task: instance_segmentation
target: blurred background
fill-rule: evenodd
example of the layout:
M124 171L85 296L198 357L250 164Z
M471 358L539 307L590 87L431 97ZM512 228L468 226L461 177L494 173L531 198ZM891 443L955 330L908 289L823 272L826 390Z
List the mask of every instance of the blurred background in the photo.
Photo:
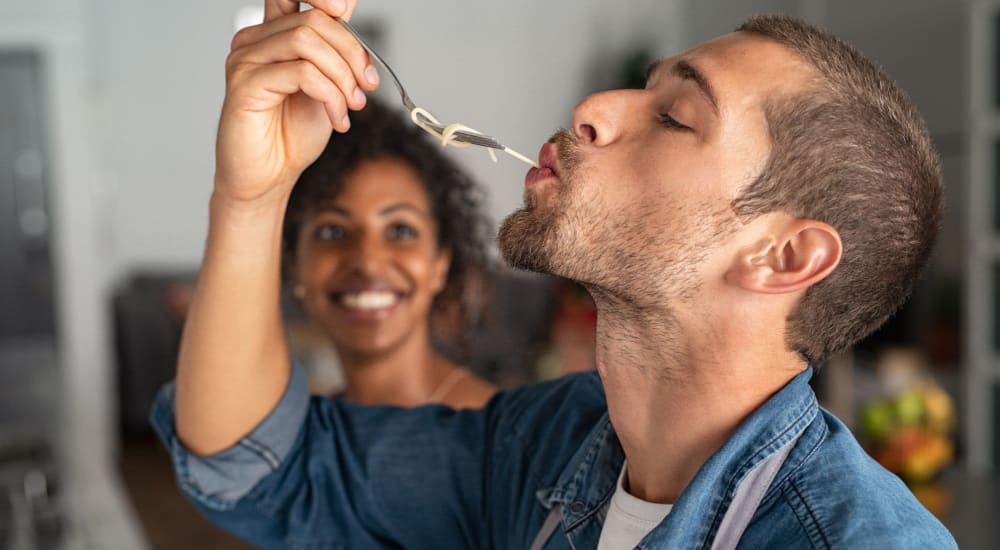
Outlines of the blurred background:
M29 2L0 1L0 549L136 549L247 548L202 521L176 493L165 454L152 437L145 418L156 389L172 376L179 335L207 228L207 200L212 186L214 133L223 94L223 65L234 30L260 20L261 7L245 0L175 1L68 0ZM649 61L727 32L753 13L786 13L822 25L862 49L902 84L926 116L942 158L949 206L937 253L910 303L880 332L820 370L813 383L823 403L847 422L876 459L904 478L924 504L942 519L964 548L999 548L1000 384L1000 172L1000 3L950 0L639 0L616 4L594 0L511 0L500 2L366 0L353 20L391 63L417 102L448 122L459 121L494 135L530 156L555 129L569 125L571 108L594 91L636 84ZM522 274L496 273L489 321L479 327L471 367L504 386L592 367L594 312L585 293L567 282ZM494 165L485 154L464 150L451 153L489 188L491 215L498 221L520 204L524 166L506 157ZM334 391L340 382L334 354L291 317L288 331L317 391Z

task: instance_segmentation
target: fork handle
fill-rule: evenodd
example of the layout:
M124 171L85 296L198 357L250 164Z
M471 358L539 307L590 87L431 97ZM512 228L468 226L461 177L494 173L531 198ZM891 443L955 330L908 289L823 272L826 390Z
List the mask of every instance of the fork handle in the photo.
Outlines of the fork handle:
M417 107L410 98L393 70L384 60L360 35L349 23L340 18L335 18L348 32L352 34L362 47L364 47L382 66L390 75L394 85L401 97L402 102L407 109L411 111Z

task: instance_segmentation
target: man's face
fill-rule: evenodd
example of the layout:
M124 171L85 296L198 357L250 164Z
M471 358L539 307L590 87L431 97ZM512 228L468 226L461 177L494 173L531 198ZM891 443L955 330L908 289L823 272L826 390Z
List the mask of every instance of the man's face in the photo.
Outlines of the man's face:
M741 187L753 181L766 164L771 147L764 114L765 100L805 89L812 70L781 45L766 39L737 32L703 44L681 55L664 59L652 67L646 89L609 91L586 98L574 111L572 131L559 132L541 152L542 170L534 169L526 177L525 206L504 221L499 237L502 254L511 266L564 276L642 303L661 303L690 298L707 278L718 277L742 228L729 207Z

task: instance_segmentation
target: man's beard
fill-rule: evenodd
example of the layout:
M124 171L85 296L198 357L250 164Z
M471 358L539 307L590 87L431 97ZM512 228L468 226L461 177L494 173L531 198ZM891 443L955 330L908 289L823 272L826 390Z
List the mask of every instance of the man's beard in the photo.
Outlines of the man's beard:
M506 218L499 229L498 242L503 259L513 268L546 273L571 279L594 291L611 294L633 303L649 302L660 303L690 300L700 286L697 269L713 246L727 239L740 225L730 209L714 210L711 204L672 204L639 202L629 206L628 214L622 217L620 211L601 204L595 198L586 195L581 181L583 169L579 145L568 131L562 130L549 140L557 146L559 176L544 193L525 193L525 206Z
M513 268L548 273L559 274L556 260L565 247L560 236L560 229L565 228L568 215L568 190L579 164L579 147L568 130L561 130L551 137L549 142L555 144L558 160L559 176L556 181L548 184L555 188L549 190L549 205L539 205L534 195L526 193L524 206L513 213L503 221L498 234L498 242L501 254L506 262Z

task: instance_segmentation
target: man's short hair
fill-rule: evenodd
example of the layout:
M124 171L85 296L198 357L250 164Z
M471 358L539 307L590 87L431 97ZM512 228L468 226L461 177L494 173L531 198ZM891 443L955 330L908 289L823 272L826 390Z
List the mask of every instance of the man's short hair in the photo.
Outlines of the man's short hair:
M925 123L905 93L876 65L844 41L803 22L785 16L755 16L736 30L762 36L782 44L818 71L818 78L807 92L772 99L764 108L773 148L764 171L740 193L732 206L742 219L780 210L800 218L819 220L837 229L844 243L841 263L826 279L809 288L789 318L786 337L789 347L814 364L851 346L877 329L905 302L930 255L944 211L939 161Z

